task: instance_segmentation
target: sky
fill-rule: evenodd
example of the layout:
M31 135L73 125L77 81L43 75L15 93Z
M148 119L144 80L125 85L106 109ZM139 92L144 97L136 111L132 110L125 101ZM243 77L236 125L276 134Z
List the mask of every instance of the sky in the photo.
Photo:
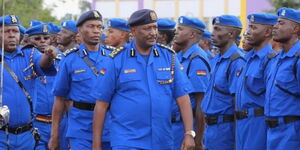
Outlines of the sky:
M79 6L79 4L78 6L80 0L44 0L44 7L48 7L53 8L52 15L57 17L59 19L64 16L68 13L74 14L78 14L80 13ZM90 2L93 0L89 0ZM55 6L57 7L54 7Z

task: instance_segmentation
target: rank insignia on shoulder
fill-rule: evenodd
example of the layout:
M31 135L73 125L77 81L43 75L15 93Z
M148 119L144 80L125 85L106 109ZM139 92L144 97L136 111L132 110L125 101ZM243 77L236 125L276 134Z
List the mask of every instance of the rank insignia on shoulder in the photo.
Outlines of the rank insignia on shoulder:
M75 48L67 49L64 53L63 51L63 55L67 56L68 55L79 50L77 47L73 47Z
M199 70L196 72L198 76L205 76L207 74L205 70Z
M175 51L171 48L163 44L159 43L157 43L157 45L168 50L173 53L175 53Z
M83 69L78 69L80 70L75 70L74 72L75 74L85 72L87 70Z
M60 60L62 59L62 55L61 54L57 54L55 59Z
M100 70L100 72L103 76L105 74L106 70L104 68Z
M121 47L117 48L110 53L109 56L113 58L121 52L121 51L125 49L122 45Z
M124 72L125 74L130 73L135 73L136 71L136 69L125 69Z
M105 45L105 48L112 51L116 49L117 48L109 45Z

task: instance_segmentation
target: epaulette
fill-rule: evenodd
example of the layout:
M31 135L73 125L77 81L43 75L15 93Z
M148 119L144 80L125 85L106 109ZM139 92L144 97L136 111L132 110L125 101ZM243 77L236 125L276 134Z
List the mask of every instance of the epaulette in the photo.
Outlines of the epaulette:
M243 58L240 54L236 53L230 56L231 61L233 61L239 58Z
M121 47L115 48L116 49L112 51L109 55L109 56L113 58L117 55L123 50L125 49L122 45Z
M296 57L300 57L300 51L295 54Z
M191 60L201 55L198 54L196 53L193 53L190 58L190 60Z
M159 43L157 43L157 45L168 50L173 53L175 53L175 51L171 48L163 44Z
M201 56L197 53L193 53L190 58L191 61L195 58L197 57L201 59L203 61L207 68L210 73L211 70L210 65L208 61L203 57Z
M62 54L57 54L55 59L60 60L62 59Z
M267 57L269 58L267 59L271 59L275 57L276 57L277 54L275 53L268 53Z
M112 51L116 49L116 47L108 45L104 45L105 48Z
M73 47L75 48L68 49L64 52L63 53L64 56L68 56L70 54L79 50L77 47Z

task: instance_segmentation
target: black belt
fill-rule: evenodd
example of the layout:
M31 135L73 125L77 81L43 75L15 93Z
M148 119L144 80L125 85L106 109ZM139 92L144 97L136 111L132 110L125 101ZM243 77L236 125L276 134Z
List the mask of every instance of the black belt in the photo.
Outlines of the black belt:
M235 115L238 120L244 119L249 117L249 110L243 110L241 111L235 111ZM253 113L255 117L262 116L264 115L264 109L262 108L257 108L253 109L254 113Z
M23 133L32 129L32 123L30 123L23 126L15 127L8 127L8 132L14 134L19 134ZM0 130L5 131L7 126L5 126L0 129Z
M234 115L220 115L218 116L206 116L205 119L207 125L211 125L218 124L219 122L219 116L221 116L223 120L221 121L225 123L226 122L233 122L234 120Z
M73 101L73 107L83 110L87 110L92 111L94 110L95 104L93 103L87 103L81 102Z
M266 118L265 121L268 127L273 128L277 127L279 126L279 122L278 118ZM284 116L283 119L284 123L286 124L300 120L300 116Z

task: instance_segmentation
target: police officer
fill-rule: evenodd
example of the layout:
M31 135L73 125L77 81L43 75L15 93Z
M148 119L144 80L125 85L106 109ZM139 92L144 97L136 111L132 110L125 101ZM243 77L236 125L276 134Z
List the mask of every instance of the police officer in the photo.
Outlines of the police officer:
M242 57L242 54L235 43L236 38L240 34L242 26L241 22L237 17L230 15L224 15L213 18L213 25L212 40L213 44L219 48L219 52L211 62L212 68L211 79L209 83L208 89L205 95L204 99L202 103L202 109L206 116L206 127L204 135L204 144L206 148L211 150L230 149L234 149L234 103L234 96L236 88L236 82L244 64L244 61Z
M214 57L214 55L211 51L211 45L212 47L211 38L211 33L209 31L205 30L202 37L201 38L199 42L199 46L205 51L207 55L210 60Z
M174 31L175 33L175 28L176 22L170 19L162 18L157 20L158 32L157 42L168 46L171 47L171 43L173 39L175 34Z
M4 61L3 88L3 105L7 105L10 111L8 126L0 127L0 149L5 150L9 148L14 149L34 149L35 141L31 132L34 131L32 127L33 113L32 100L34 88L34 79L39 75L43 75L44 73L51 74L55 74L55 69L53 65L53 60L55 56L53 49L45 49L45 55L41 55L35 48L31 46L23 47L19 46L20 33L18 25L19 25L19 18L13 15L9 15L0 17L0 45L4 41L4 50L5 50L3 63ZM1 115L5 116L3 107L0 107ZM2 38L4 32L4 39ZM2 30L4 25L4 31ZM8 131L7 136L6 131Z
M104 47L99 44L102 28L102 16L97 10L92 10L86 12L81 15L77 22L77 27L83 41L81 45L72 49L67 50L64 52L65 58L60 62L59 69L53 88L53 92L55 96L55 100L52 115L52 129L51 138L49 144L49 148L52 150L58 148L59 142L59 123L61 119L63 111L66 109L64 105L65 101L69 99L72 100L72 105L70 108L68 115L68 121L67 138L69 139L70 145L72 150L79 150L92 149L92 126L93 112L96 99L90 96L90 92L93 88L97 78L101 78L105 72L104 66L106 55L106 51ZM108 128L103 131L102 147L104 149L110 149Z
M39 129L39 132L41 136L41 139L38 144L36 148L39 150L48 149L48 142L50 138L51 128L51 124L52 120L51 118L53 102L54 102L54 96L52 93L52 89L55 76L48 76L44 75L39 77L35 81L35 88L34 92L33 103L35 118L33 125L34 127ZM43 49L51 46L50 43L49 27L46 23L30 27L26 32L29 37L29 43L34 45L37 47L43 47ZM60 149L67 149L68 145L65 137L66 131L66 118L65 116L61 123L60 127L61 132L60 139ZM55 67L57 67L61 57L58 55L55 62ZM42 53L44 52L40 50Z
M70 49L76 46L76 35L78 32L76 25L76 22L71 20L67 20L60 23L62 28L60 32L58 33L57 38L58 49L62 52L63 52L68 49Z
M107 27L105 33L106 37L105 40L105 44L108 45L115 47L119 47L127 43L128 43L129 39L129 34L130 30L126 20L118 18L112 18L107 21Z
M50 38L51 44L52 46L57 47L58 43L57 42L57 38L58 34L61 30L61 27L60 27L56 25L51 22L49 22L48 24L49 26L50 36L51 40Z
M298 38L300 31L300 11L289 8L280 8L277 12L279 18L276 24L274 25L272 35L274 40L282 45L282 49L274 59L275 59L271 67L269 76L267 77L266 90L266 97L265 110L266 122L268 126L267 133L267 150L274 150L285 149L294 150L299 149L300 145L300 97L299 99L300 91L300 60L299 62L300 43Z
M242 150L249 149L266 149L266 127L264 119L265 89L265 80L268 74L271 61L276 55L274 52L270 43L272 36L272 29L274 24L276 24L278 16L266 13L256 13L248 15L249 25L248 24L247 39L248 43L253 47L245 56L246 63L238 79L237 85L236 100L236 112L235 112L237 121L236 128L236 149Z
M201 148L203 147L202 140L204 129L205 120L204 122L204 116L201 110L200 105L208 85L210 70L209 60L206 53L199 47L198 43L203 34L206 26L203 22L196 18L182 16L178 18L178 24L175 33L174 43L182 46L181 50L177 56L182 66L181 67L182 71L187 75L189 80L192 84L193 88L192 92L190 95L193 112L195 119L196 124L195 128L197 132L196 143L197 147ZM172 127L174 139L174 150L180 150L180 146L184 136L184 129L182 121L180 116L179 109L175 101L173 102L172 119Z
M93 130L93 149L99 149L101 144L99 143L105 115L108 105L112 116L110 129L111 133L112 150L163 149L172 149L173 147L171 124L171 112L172 100L176 99L181 111L185 129L185 136L182 145L182 149L193 149L195 145L194 140L195 132L193 131L192 110L188 94L190 90L190 85L186 78L180 69L179 63L173 51L167 47L156 43L157 33L156 13L152 10L146 9L141 9L133 13L128 20L134 39L128 44L115 50L111 53L106 72L103 79L98 81L93 94L97 99L95 110Z
M245 53L249 52L253 47L254 46L250 45L247 39L247 33L246 31L243 35L244 37L242 41L242 48Z

